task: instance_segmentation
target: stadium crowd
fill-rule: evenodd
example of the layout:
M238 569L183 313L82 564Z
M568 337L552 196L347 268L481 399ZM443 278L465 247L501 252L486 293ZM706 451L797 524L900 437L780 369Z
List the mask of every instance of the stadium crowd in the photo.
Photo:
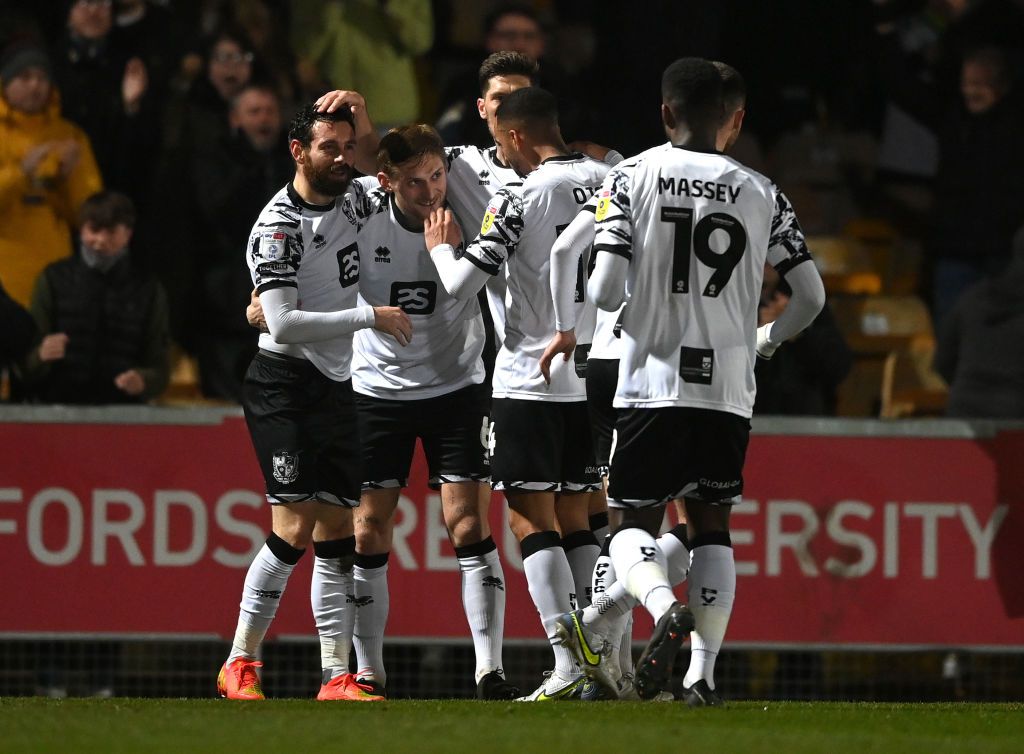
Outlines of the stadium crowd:
M558 96L562 133L634 155L661 139L656 120L642 115L656 105L656 87L642 85L680 54L727 60L744 73L749 89L749 116L734 155L773 176L794 201L812 245L840 240L841 259L819 259L832 298L872 295L927 303L931 315L895 349L942 392L937 410L963 416L1021 416L1020 367L989 349L969 348L964 321L1019 333L1024 315L991 285L1010 264L1013 234L1024 223L1021 74L1024 7L1013 0L879 0L850 3L654 2L635 15L597 14L576 0L515 4L450 0L391 0L385 3L254 0L81 0L50 3L6 2L0 29L2 228L0 232L0 280L11 299L36 313L35 345L8 360L7 398L14 400L96 403L150 401L162 390L49 391L33 380L45 337L61 332L33 296L46 266L82 252L82 203L102 189L129 197L135 218L124 261L166 291L166 311L140 313L112 306L110 327L149 328L149 318L167 318L170 353L153 374L150 389L168 383L171 365L197 365L195 397L237 402L243 374L256 348L256 335L240 316L250 285L239 252L255 214L290 175L283 127L297 107L333 88L361 91L380 130L412 121L435 122L446 144L490 145L490 135L476 111L476 69L486 53L513 48L541 61L539 83ZM877 414L877 398L857 403L857 392L879 392L867 316L848 322L826 311L799 345L759 372L758 413ZM84 351L76 345L110 336L71 336L64 357L78 369L124 372L141 365L142 352ZM784 285L764 289L763 318L776 316L788 298ZM943 344L938 371L951 385L948 399L931 363L937 340ZM882 334L899 335L894 313Z

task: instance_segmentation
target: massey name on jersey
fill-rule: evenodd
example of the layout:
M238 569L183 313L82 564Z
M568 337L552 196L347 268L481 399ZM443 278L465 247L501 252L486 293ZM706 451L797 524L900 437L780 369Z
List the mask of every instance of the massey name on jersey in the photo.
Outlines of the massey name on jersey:
M662 175L659 179L659 193L692 198L702 198L735 204L740 196L741 187L694 178L690 179L683 177L666 176Z

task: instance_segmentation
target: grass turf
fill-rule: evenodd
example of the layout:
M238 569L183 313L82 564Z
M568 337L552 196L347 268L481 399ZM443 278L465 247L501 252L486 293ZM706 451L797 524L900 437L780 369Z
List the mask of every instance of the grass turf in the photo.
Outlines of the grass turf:
M299 700L273 700L263 703L233 703L221 700L169 699L50 700L35 698L0 698L0 752L224 752L360 751L384 754L411 752L562 752L630 754L660 752L824 752L831 754L875 752L1024 752L1024 704L932 704L732 702L726 708L692 710L678 703L600 703L560 702L528 704L462 701L392 701L385 703L321 703Z

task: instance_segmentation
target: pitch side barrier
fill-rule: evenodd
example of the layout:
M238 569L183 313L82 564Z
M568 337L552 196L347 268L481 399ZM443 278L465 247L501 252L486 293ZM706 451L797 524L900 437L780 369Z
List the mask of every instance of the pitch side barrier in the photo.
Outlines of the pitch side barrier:
M747 462L744 502L733 511L732 532L738 571L737 600L729 630L729 648L1022 651L1024 638L1024 424L988 421L803 419L756 417ZM0 562L5 573L16 574L0 614L0 638L228 639L233 632L244 571L265 538L269 519L258 470L239 409L138 407L100 408L1 406L0 417ZM418 455L409 486L400 501L391 562L389 639L453 643L469 641L459 594L458 564L444 532L439 496L427 489L425 468ZM506 526L504 501L496 494L491 516L507 579L506 635L511 646L545 641L525 584L518 549ZM312 557L302 560L271 630L276 638L315 637L305 586ZM650 622L638 613L637 639L645 637Z

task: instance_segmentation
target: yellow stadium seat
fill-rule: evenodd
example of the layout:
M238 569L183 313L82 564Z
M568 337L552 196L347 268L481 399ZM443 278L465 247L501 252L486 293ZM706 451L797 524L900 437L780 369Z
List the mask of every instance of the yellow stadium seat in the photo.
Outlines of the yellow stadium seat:
M870 255L864 246L858 240L837 236L807 236L806 242L823 280L827 292L833 294L879 294L882 289L882 279L878 272L874 269Z

